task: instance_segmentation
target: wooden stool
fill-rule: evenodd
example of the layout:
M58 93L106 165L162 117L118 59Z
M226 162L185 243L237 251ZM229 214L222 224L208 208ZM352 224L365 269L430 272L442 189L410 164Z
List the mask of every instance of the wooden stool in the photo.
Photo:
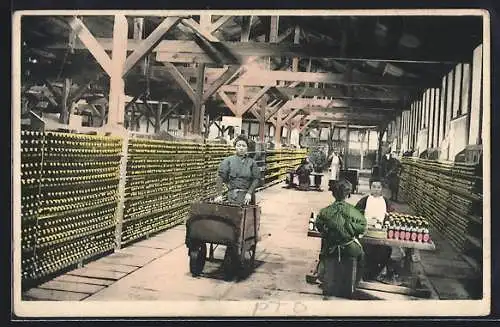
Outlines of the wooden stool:
M356 287L357 265L357 258L346 258L339 261L337 256L329 256L324 259L324 267L325 271L324 280L322 284L323 294L327 296L332 296L350 298L352 295Z

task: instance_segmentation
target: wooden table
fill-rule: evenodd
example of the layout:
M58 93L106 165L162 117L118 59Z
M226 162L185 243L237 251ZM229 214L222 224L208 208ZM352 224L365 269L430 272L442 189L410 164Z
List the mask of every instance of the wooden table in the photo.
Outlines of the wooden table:
M415 242L365 236L360 239L361 244L366 244L381 245L395 247L400 247L404 249L405 255L402 274L401 278L407 286L403 286L373 282L364 281L359 283L357 289L363 289L394 293L422 297L430 297L430 290L420 287L420 277L413 260L417 250L432 251L436 249L435 245L432 241L428 243ZM317 231L308 231L308 237L321 237L320 233Z

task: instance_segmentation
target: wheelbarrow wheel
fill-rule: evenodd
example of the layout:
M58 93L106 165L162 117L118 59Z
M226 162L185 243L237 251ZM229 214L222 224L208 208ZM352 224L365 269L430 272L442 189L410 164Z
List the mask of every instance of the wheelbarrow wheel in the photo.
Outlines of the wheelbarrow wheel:
M203 270L205 264L206 258L207 249L205 243L195 243L189 250L189 257L190 261L189 263L190 267L190 271L193 277L199 276Z
M224 279L227 281L233 280L234 276L235 277L239 267L239 262L235 247L227 247L225 253L223 265L223 269Z
M244 278L250 275L252 272L255 266L256 245L254 244L248 250L247 249L243 255L242 261L241 268L239 272L239 276L240 278Z

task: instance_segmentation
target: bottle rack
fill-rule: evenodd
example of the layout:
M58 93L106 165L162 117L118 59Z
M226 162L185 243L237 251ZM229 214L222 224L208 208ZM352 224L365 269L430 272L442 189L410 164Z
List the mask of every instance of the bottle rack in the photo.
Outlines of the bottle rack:
M26 149L26 141L22 146L22 171L24 163L23 177L31 175L31 183L27 183L23 192L21 206L35 208L29 219L23 215L23 230L32 228L30 234L35 243L25 243L25 249L33 250L34 269L29 274L22 273L29 279L39 279L93 256L111 250L114 245L115 212L121 147L120 138L50 132L38 134L25 140L37 146ZM22 137L28 134L32 136L33 132L23 131ZM31 164L36 166L36 170L29 170ZM39 162L35 163L35 158L40 158ZM29 220L34 226L28 225ZM31 248L27 244L34 244ZM33 152L41 155L33 155Z
M281 181L288 171L297 168L300 164L303 159L308 155L305 149L279 149L277 150L268 150L266 153L266 166L265 183L268 184L274 183L278 181Z
M190 204L202 198L216 195L215 185L220 161L234 153L233 146L218 144L203 144L131 138L128 143L125 180L123 217L117 217L117 205L120 200L118 185L120 181L120 162L123 150L121 138L52 132L43 133L23 130L21 134L21 238L22 255L21 266L23 280L36 281L113 249L117 240L124 245L182 223L189 212ZM286 150L271 151L271 162L261 160L263 164L277 164L270 170L262 166L267 182L271 173L276 178L285 174L287 170L295 168L306 155L305 150ZM261 152L259 158L266 157Z
M37 218L40 202L40 185L42 164L43 142L43 134L35 131L27 131L23 130L21 133L21 251L21 272L23 281L34 279L36 275L36 262L35 249L37 229Z
M125 193L125 205L121 238L122 245L173 226L182 223L189 209L189 205L200 198L203 194L202 190L203 184L203 174L205 163L203 152L203 144L142 139L133 139L129 140Z
M203 181L204 197L208 197L217 196L216 182L218 175L218 169L220 164L222 160L234 153L234 147L229 145L221 144L216 144L206 143L204 148L205 164L205 169L203 177Z
M438 162L420 159L404 158L402 162L403 167L400 186L402 194L414 211L427 217L433 227L437 229L458 251L469 256L479 264L482 259L482 180L477 165L464 163Z

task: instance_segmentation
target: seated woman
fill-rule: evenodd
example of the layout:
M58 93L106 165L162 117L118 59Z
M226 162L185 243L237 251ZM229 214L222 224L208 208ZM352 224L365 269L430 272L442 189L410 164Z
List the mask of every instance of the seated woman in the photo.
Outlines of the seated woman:
M372 179L370 183L370 194L359 200L355 207L362 212L367 220L367 225L370 227L374 227L381 228L386 212L394 211L389 202L382 194L382 182L378 179ZM379 279L383 276L382 271L386 269L389 263L393 249L389 246L368 244L364 244L365 256L365 265L364 280L370 280ZM399 248L394 249L399 251Z
M356 283L360 280L362 273L363 259L364 255L363 248L358 239L365 231L366 227L366 218L355 207L345 201L346 197L351 191L349 184L342 180L333 185L332 193L336 201L319 212L316 221L316 226L322 237L322 245L320 257L320 263L324 268L324 273L323 284L323 294L332 296L331 291L333 283L333 266L334 260L345 261L352 258L356 258L358 262L357 270Z
M310 175L313 171L313 166L311 162L310 161L309 157L305 157L307 158L304 158L300 166L297 168L296 173L298 175L299 183L299 189L303 190L307 190L309 188L310 184Z

